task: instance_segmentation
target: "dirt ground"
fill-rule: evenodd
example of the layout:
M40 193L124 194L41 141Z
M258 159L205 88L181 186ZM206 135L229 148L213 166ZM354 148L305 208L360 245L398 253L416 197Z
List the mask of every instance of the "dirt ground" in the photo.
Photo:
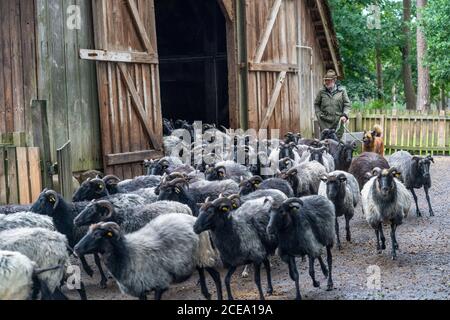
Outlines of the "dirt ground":
M319 272L320 268L316 265L316 277L321 283L321 288L313 288L307 269L307 263L297 259L300 275L301 292L304 299L324 300L373 299L450 299L450 205L449 201L450 179L450 158L437 157L432 168L433 185L430 193L436 217L429 218L428 208L423 190L418 191L419 205L425 216L417 219L414 206L410 214L396 232L400 248L396 262L390 259L390 228L386 228L387 250L381 255L376 253L375 233L365 221L359 206L351 223L352 243L345 243L344 221L340 222L343 251L333 250L333 274L335 289L330 292L325 291L326 281ZM269 299L293 299L295 296L294 283L289 279L287 266L277 257L272 257L272 270L274 295L265 297ZM134 299L120 293L114 280L110 278L107 289L100 289L98 272L95 272L94 278L89 278L86 274L82 274L89 300L113 300ZM202 300L196 273L190 280L181 284L172 286L162 299L183 300ZM241 300L258 299L257 291L251 273L249 278L244 279L240 277L241 268L233 276L232 287L235 298ZM368 276L373 274L373 270L380 270L381 288L368 289ZM215 286L207 274L208 286L215 297ZM76 293L64 290L71 299L80 299ZM262 270L263 287L266 288L265 271ZM89 264L94 265L92 259Z

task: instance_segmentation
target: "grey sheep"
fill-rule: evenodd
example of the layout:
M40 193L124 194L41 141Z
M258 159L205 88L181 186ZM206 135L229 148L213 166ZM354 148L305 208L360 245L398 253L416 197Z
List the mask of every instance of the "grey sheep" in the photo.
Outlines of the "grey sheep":
M42 297L47 299L50 295L49 290L44 282L39 281L38 277L40 274L62 268L62 266L57 266L46 269L38 269L35 263L26 256L19 252L5 251L0 251L0 300L23 300L36 299L39 292L42 292Z
M50 218L46 216L44 216L30 212L21 212L17 213L8 215L4 215L0 214L0 232L7 230L18 228L33 227L38 227L47 229L51 230L55 230L54 224Z
M210 181L225 180L232 180L238 183L241 181L241 177L248 178L252 177L252 175L246 167L233 161L223 161L218 163L213 167L207 169L205 173L206 177L206 180Z
M371 227L375 229L377 241L377 250L379 254L386 248L382 225L389 222L391 226L392 256L393 261L397 258L396 251L399 247L396 238L396 230L398 226L402 224L404 218L407 217L411 207L411 200L407 189L398 179L401 174L396 168L386 169L375 168L373 171L373 177L365 185L361 192L362 196L362 205L364 216Z
M30 260L35 262L38 268L51 268L57 266L67 266L69 259L67 247L68 244L65 236L57 232L41 228L16 228L18 229L7 230L0 233L0 250L7 251L17 251L28 257ZM53 271L44 273L38 276L39 280L45 284L52 296L57 292L65 274L64 267ZM51 297L44 297L48 299Z
M421 214L418 204L418 199L414 189L419 189L423 187L426 195L426 199L429 207L429 212L430 216L434 216L434 215L429 194L429 190L431 186L430 164L435 162L434 161L433 157L429 156L425 157L412 156L409 152L403 151L399 151L389 157L389 165L392 167L396 167L402 174L399 179L404 183L406 188L412 193L416 207L416 213L420 218Z
M324 197L319 195L300 198L293 198L286 200L282 207L277 210L272 211L270 221L267 228L268 233L277 237L279 242L278 253L282 260L288 264L290 277L295 282L296 290L296 299L300 300L301 296L299 286L299 276L295 260L297 256L303 257L308 255L309 261L309 272L312 279L314 287L319 287L320 283L315 278L314 263L317 258L319 261L324 275L328 277L327 290L333 290L332 269L332 255L331 250L334 244L335 230L335 210L331 201ZM321 256L324 248L326 248L328 269L322 260Z
M210 295L206 287L205 279L203 271L205 269L214 275L219 300L221 297L220 274L214 268L216 256L207 233L199 236L194 233L193 228L196 219L192 216L180 214L168 214L159 216L141 229L133 233L125 235L117 224L111 222L107 223L101 223L91 226L89 232L75 247L75 251L79 254L101 252L103 261L115 279L123 293L145 300L151 291L155 291L155 299L160 300L164 292L168 290L172 283L180 283L190 278L194 271L198 269L203 296L209 299Z
M3 205L5 206L0 206L0 214L8 215L20 212L26 212L30 211L31 206L29 205Z
M109 192L109 194L123 193L127 193L139 191L141 189L149 188L153 188L159 185L161 181L161 176L150 175L135 177L135 178L122 181L121 179L116 176L112 175L108 175L103 178L103 182L104 181Z
M212 202L207 201L202 207L198 218L194 227L194 231L198 234L203 234L210 229L214 244L220 253L223 265L228 269L225 281L227 291L228 299L232 301L233 297L231 290L231 279L238 266L246 265L252 263L254 267L255 277L255 282L259 293L260 299L264 299L260 278L260 272L261 266L263 263L267 273L268 287L268 293L273 294L270 267L269 256L275 252L277 245L277 239L267 235L266 228L270 217L270 213L273 203L272 198L261 198L254 200L248 201L236 210L233 210L232 200L226 198L219 198Z
M360 192L358 183L353 175L343 171L334 171L325 176L321 177L323 182L320 185L318 194L328 198L335 206L336 219L335 224L337 240L337 245L340 251L341 249L341 245L339 231L338 217L343 216L345 217L346 225L346 239L349 243L351 241L350 222L354 215L355 209L360 200Z
M292 187L295 196L298 197L310 195L314 195L318 194L318 190L321 182L321 177L327 174L325 167L321 164L316 161L309 162L305 162L287 171L280 174L280 177L284 179L289 182Z
M110 201L101 200L90 204L73 220L76 227L87 226L101 222L113 222L119 225L123 233L128 234L138 230L157 217L163 214L174 213L178 213L190 215L192 216L192 211L188 206L177 202L167 201L161 201L141 207L124 209L116 209Z
M269 197L272 198L273 202L273 207L278 207L288 198L284 193L279 190L273 189L263 189L261 190L257 190L247 195L243 196L240 197L241 201L244 203L248 201L255 200L261 198Z
M335 165L333 156L329 153L327 151L327 147L315 148L310 147L307 151L303 153L301 158L300 163L303 163L307 161L316 161L323 165L328 173L329 172L335 171Z

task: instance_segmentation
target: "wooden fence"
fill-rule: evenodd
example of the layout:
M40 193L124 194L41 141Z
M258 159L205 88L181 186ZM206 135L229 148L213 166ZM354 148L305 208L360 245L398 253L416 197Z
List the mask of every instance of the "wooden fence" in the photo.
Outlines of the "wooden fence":
M424 155L428 154L435 155L450 155L450 111L432 112L425 112L388 110L368 113L358 113L350 115L349 129L354 132L360 132L366 130L371 130L375 124L379 124L383 127L386 153L389 154L401 150L405 150L417 155Z
M15 146L13 142L21 145L21 140L24 139L24 134L12 134L10 135L2 135L0 138L0 205L5 204L31 204L40 194L42 188L40 158L40 148L32 147Z

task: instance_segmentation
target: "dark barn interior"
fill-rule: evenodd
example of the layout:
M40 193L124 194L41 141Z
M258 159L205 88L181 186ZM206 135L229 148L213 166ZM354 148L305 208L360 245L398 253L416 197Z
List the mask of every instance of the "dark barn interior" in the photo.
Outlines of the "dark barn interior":
M155 6L156 26L160 67L160 77L162 112L164 117L170 119L201 120L205 123L212 123L229 127L228 90L228 77L226 37L226 21L217 1L205 0L155 0Z

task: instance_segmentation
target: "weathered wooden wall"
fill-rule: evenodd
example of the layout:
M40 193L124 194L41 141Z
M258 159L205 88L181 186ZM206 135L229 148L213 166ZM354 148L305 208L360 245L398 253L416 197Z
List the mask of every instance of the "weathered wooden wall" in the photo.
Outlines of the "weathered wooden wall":
M91 0L0 0L0 133L25 132L28 145L33 146L31 112L31 100L47 100L52 158L56 162L56 150L70 139L72 143L73 170L78 171L101 167L101 156L97 92L95 66L78 58L78 48L93 48L92 13ZM79 5L82 20L80 30L70 30L67 25L69 5Z
M37 23L36 21L38 56L38 96L40 100L47 100L52 158L56 160L56 150L64 145L70 139L72 143L72 166L74 171L78 171L102 167L101 156L101 145L95 65L86 61L79 59L79 48L94 48L94 38L92 20L92 9L90 0L36 0ZM81 29L69 29L67 22L69 17L68 8L72 5L78 5L80 9Z

